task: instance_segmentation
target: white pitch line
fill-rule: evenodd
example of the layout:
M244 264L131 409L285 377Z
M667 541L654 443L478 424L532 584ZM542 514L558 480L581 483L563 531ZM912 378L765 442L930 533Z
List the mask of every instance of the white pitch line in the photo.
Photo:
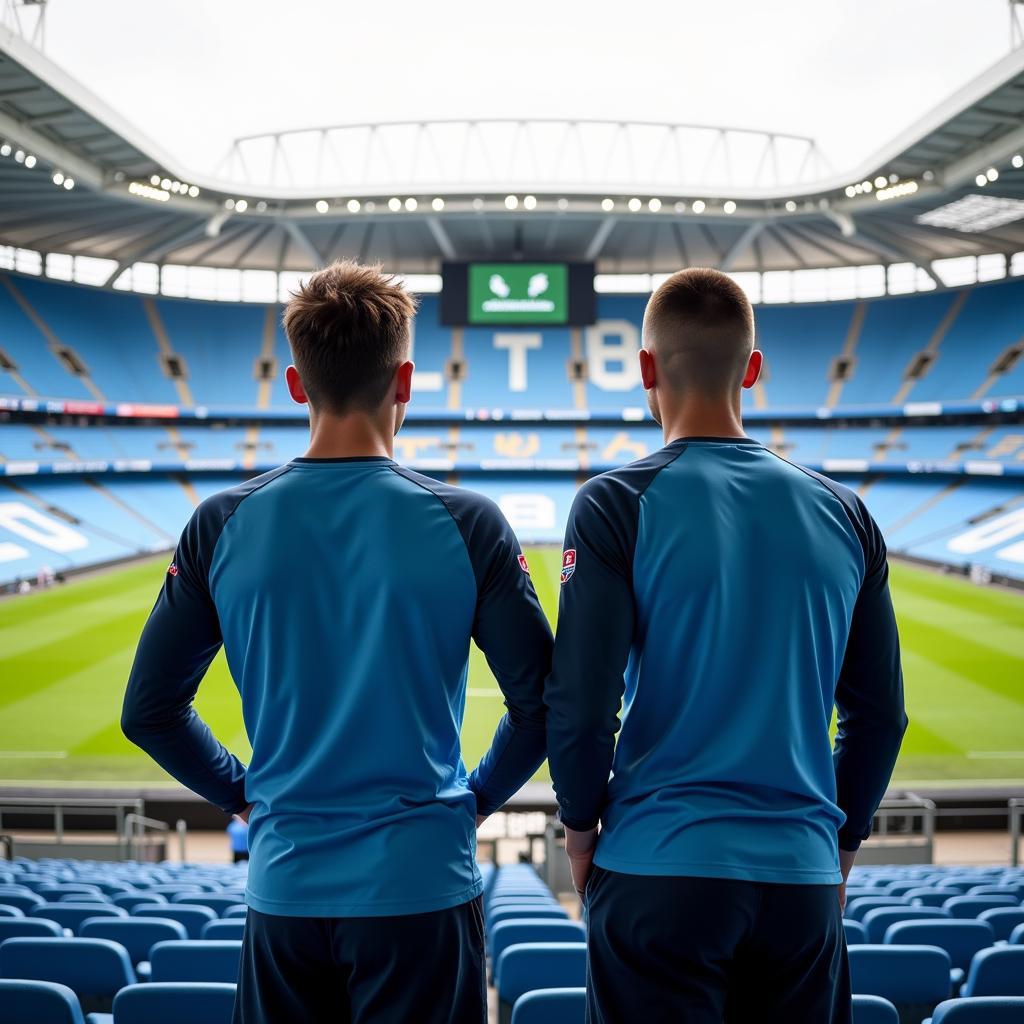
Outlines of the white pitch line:
M467 696L472 697L483 697L502 698L503 695L500 690L487 688L467 688Z
M980 760L991 759L1024 759L1024 750L1018 750L1016 751L970 751L965 755L969 759L976 759Z
M68 757L68 751L26 751L9 750L5 751L0 751L0 759L18 759L23 758L46 759L60 759Z

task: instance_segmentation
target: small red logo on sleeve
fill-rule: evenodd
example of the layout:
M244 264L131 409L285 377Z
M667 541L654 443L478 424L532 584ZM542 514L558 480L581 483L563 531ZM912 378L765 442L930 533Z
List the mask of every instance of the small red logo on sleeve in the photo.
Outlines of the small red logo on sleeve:
M529 574L529 569L527 560L524 554L520 553L518 556L518 562L521 568L525 573Z
M571 579L575 571L576 565L576 548L571 548L563 551L562 566L560 576L560 581L563 585Z
M171 576L176 577L178 574L178 568L175 562L172 561L168 566L167 573Z

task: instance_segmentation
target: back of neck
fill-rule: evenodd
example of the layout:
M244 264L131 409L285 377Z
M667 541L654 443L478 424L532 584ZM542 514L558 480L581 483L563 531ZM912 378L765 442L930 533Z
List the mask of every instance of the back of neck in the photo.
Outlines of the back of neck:
M311 411L311 440L304 457L311 458L339 458L376 457L393 458L394 428L381 422L376 417L368 413L352 412L340 416Z
M741 438L746 436L741 419L739 395L733 400L711 400L694 396L679 401L678 405L662 408L662 425L665 442L670 443L683 437L704 437Z

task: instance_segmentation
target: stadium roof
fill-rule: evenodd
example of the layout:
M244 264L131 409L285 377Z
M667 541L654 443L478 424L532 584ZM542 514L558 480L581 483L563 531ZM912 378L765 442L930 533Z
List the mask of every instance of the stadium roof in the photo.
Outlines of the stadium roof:
M849 173L830 173L811 140L723 128L565 121L472 121L330 127L239 141L221 178L190 172L9 28L0 26L0 244L42 252L95 256L117 261L108 282L136 262L299 272L340 256L379 260L401 273L436 272L442 259L531 258L595 260L603 272L658 273L697 263L735 271L769 271L908 262L928 270L933 260L966 255L1024 251L1024 48L1017 48ZM416 159L387 162L388 138L410 137ZM475 163L453 167L446 155L475 147ZM574 156L537 162L536 151Z

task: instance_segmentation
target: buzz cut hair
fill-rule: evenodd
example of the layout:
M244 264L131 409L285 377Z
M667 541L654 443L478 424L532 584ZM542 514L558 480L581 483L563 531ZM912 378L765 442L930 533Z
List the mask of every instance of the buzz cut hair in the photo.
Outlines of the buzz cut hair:
M644 345L656 354L662 384L679 393L695 393L718 398L740 389L754 342L754 316L750 302L741 287L729 276L711 268L689 268L673 274L656 289L646 307L643 326Z
M409 356L411 323L416 311L416 301L393 276L383 273L379 265L366 266L350 261L338 261L313 274L293 292L284 310L283 323L296 367L311 404L317 409L336 414L358 411L372 412L381 407L397 367Z

